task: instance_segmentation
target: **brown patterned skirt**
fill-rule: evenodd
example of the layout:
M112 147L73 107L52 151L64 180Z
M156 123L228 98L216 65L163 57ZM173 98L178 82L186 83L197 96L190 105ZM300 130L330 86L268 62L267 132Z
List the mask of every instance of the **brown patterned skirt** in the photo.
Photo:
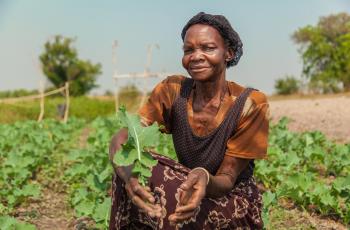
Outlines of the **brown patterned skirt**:
M151 154L158 160L158 164L152 169L152 176L149 181L149 184L157 202L162 206L162 218L151 218L146 214L138 211L137 207L133 205L131 201L128 197L124 187L124 182L117 176L113 176L112 192L112 204L109 230L124 229L189 229L193 230L198 229L262 229L263 223L261 218L262 198L253 178L241 182L236 185L230 193L223 197L214 199L210 198L204 198L197 210L195 216L180 224L175 227L169 225L168 217L174 212L178 202L179 186L185 181L190 170L182 165L166 157L156 154Z

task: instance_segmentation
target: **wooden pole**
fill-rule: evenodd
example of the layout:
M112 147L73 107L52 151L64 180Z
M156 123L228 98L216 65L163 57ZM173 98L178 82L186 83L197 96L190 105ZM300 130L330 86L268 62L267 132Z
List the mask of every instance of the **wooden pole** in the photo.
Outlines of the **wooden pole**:
M147 91L146 90L142 90L141 100L139 104L138 110L139 110L143 107L142 106L144 103L146 99L147 95Z
M117 56L116 54L117 50L116 50L118 45L118 41L117 40L113 40L115 41L112 44L112 58L113 70L113 74L112 79L113 77L113 76L117 75L117 65L116 67L117 61ZM114 94L115 102L115 110L116 114L118 113L119 105L119 96L118 83L116 78L114 78L115 90Z
M44 85L42 80L40 83L40 114L38 120L38 122L41 122L43 118L44 114L44 97L45 99L44 90Z
M69 82L66 82L65 85L65 89L66 103L65 110L64 119L64 123L66 123L68 119L69 109L70 102L69 95Z
M117 79L114 79L116 87L114 94L115 100L115 109L117 115L119 108L119 92L117 83Z
M157 44L149 44L147 48L147 58L144 73L145 77L148 78L150 77L150 68L152 56L152 52L154 47L158 49L159 49L159 45ZM142 93L141 100L139 104L138 110L141 109L141 108L145 101L147 97L147 92L146 83L147 79L144 79L143 83L142 84Z

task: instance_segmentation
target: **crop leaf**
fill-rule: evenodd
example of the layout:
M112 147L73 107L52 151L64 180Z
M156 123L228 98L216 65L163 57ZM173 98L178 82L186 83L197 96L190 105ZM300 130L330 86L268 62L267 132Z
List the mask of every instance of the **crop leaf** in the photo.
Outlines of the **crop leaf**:
M135 114L129 114L123 106L119 110L118 117L121 123L121 127L128 128L128 139L126 143L122 147L115 155L113 160L115 164L119 166L123 166L134 165L132 172L138 176L139 180L142 185L147 185L147 180L151 175L151 170L157 163L148 151L151 148L157 146L160 136L159 128L157 124L152 125L147 127L141 125L140 117Z

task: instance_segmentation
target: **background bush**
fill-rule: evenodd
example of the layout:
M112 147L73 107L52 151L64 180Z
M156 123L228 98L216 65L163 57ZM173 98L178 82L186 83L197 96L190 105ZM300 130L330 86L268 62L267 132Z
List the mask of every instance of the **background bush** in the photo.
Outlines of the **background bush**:
M281 79L277 79L275 83L275 87L277 94L287 95L290 94L296 93L299 91L300 83L295 77L291 76L286 76L285 78Z

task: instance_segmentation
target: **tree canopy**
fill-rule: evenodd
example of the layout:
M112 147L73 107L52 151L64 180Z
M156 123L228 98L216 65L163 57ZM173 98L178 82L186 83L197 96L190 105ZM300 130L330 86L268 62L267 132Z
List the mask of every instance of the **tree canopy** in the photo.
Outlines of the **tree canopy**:
M98 75L101 74L101 67L100 63L94 64L87 60L81 60L78 56L77 50L72 46L75 39L63 37L57 34L54 38L46 42L44 46L44 52L40 56L40 60L42 64L42 68L44 73L52 84L57 87L61 87L68 81L70 84L70 92L73 96L82 95L88 92L97 86L95 83Z
M294 42L300 46L299 50L302 56L303 64L303 73L306 78L310 80L310 86L323 87L323 92L336 91L338 84L342 85L345 90L350 91L350 15L346 13L337 13L339 14L330 15L325 17L321 17L317 25L313 26L309 25L299 29L293 33L292 38Z

